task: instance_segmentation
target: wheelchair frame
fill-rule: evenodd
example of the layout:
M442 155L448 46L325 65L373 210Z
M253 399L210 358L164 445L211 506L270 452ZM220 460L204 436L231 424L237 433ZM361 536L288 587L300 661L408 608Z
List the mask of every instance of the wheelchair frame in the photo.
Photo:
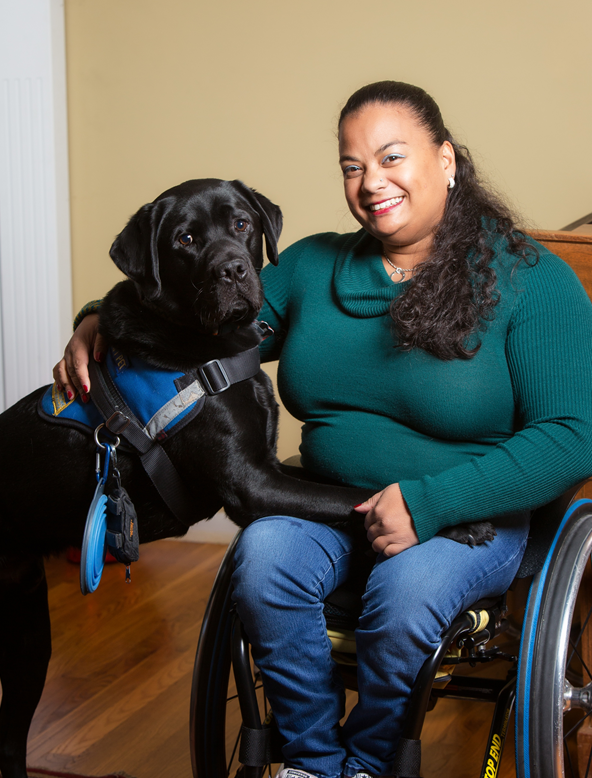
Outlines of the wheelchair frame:
M512 712L516 701L516 778L560 778L568 765L574 773L571 754L563 755L563 712L582 707L585 721L592 715L592 668L584 668L591 682L574 686L566 675L570 631L578 590L592 551L592 500L579 500L568 509L556 532L541 570L533 577L525 613L519 658L487 645L507 627L506 594L497 600L483 601L457 617L443 635L439 648L428 658L418 676L391 775L417 778L420 774L422 730L426 713L440 697L494 702L494 711L479 778L496 778ZM225 778L237 753L241 778L262 778L265 766L281 762L278 734L266 708L262 717L256 691L262 686L257 671L254 678L248 643L231 603L231 579L234 551L240 532L230 545L216 577L204 619L196 657L191 698L191 748L193 771L195 778ZM434 678L445 656L447 665L462 662L478 664L500 659L511 663L505 679L457 676L443 689L434 688ZM231 666L234 673L241 718L240 746L228 761L225 741L227 692ZM452 645L466 648L467 656L455 660L446 656ZM587 626L592 631L590 612L578 639ZM589 756L585 776L592 773ZM569 495L558 503L564 507Z

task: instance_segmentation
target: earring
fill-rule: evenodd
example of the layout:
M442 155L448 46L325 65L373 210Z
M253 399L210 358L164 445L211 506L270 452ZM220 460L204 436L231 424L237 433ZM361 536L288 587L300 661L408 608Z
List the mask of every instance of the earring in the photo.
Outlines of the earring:
M455 181L454 177L451 176L448 180L448 188L449 190L453 189L455 185Z

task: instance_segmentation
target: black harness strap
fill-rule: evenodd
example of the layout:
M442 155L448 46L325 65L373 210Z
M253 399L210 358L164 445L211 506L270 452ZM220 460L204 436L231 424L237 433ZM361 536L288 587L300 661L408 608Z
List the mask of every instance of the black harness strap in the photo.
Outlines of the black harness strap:
M195 523L195 513L191 496L165 451L160 444L153 440L144 432L141 424L127 405L106 370L102 370L98 363L91 359L89 365L92 389L91 397L102 416L109 431L124 438L138 453L142 464L161 497L178 520L188 527Z
M104 419L106 428L113 434L123 437L139 455L142 465L165 503L181 523L188 527L195 523L193 499L173 464L159 442L151 438L124 399L105 366L90 359L89 368L92 387L91 398ZM260 368L259 348L256 346L232 357L213 360L200 366L193 372L206 394L213 395L220 394L234 384L255 376Z

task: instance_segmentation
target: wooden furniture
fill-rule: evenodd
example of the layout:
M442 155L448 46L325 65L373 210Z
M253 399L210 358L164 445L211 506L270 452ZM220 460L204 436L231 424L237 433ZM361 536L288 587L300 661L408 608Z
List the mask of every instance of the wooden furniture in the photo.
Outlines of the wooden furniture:
M568 263L577 274L588 295L592 300L592 235L567 232L531 231L530 235ZM592 747L592 722L588 718L578 731L577 739L579 772L581 776L586 775ZM582 619L586 619L592 607L592 573L588 564L588 569L582 582L579 607ZM582 639L582 656L584 683L591 682L592 678L585 668L592 669L592 624L584 632ZM592 484L588 483L583 489L580 496L592 499Z
M574 269L588 294L592 298L592 235L588 235L569 232L535 230L528 232L533 238L544 245L551 251L559 256Z

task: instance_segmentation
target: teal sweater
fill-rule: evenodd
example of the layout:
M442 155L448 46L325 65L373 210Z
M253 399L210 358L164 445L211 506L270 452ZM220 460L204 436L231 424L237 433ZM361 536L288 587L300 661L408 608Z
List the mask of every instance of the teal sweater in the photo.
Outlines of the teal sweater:
M422 543L446 526L532 508L548 502L592 472L592 306L576 275L563 261L539 245L540 261L531 267L522 262L514 271L517 259L496 242L495 268L501 299L481 338L482 346L473 359L442 361L420 350L405 353L396 349L388 306L410 283L393 284L384 270L377 241L362 230L353 234L321 234L301 240L282 253L278 267L268 265L262 272L266 301L261 316L277 333L262 345L264 360L281 357L278 378L280 396L289 411L303 422L301 452L304 467L347 484L380 489L391 483L399 483Z

